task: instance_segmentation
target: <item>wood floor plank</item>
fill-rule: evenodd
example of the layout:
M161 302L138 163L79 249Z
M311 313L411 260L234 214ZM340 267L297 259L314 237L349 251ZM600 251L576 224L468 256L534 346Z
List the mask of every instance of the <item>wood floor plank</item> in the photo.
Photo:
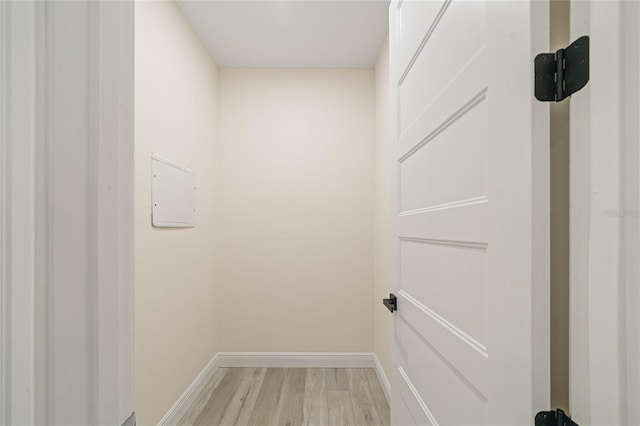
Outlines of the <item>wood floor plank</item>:
M327 391L349 391L349 385L347 376L346 369L342 368L326 368L327 386Z
M377 408L366 376L365 369L346 369L347 376L349 380L349 390L353 406L354 415L356 424L361 425L383 425L385 422Z
M221 425L247 425L252 411L254 407L266 373L266 368L245 368L244 371L244 376L239 384L235 393L225 410L224 414L220 422Z
M193 424L207 426L221 424L222 417L226 408L229 404L235 393L245 373L243 368L230 368L227 372L219 385L210 397L202 411Z
M262 386L259 392L255 405L248 422L248 425L271 425L275 423L278 413L278 408L286 371L281 368L268 368L265 375Z
M311 368L306 370L305 394L304 398L303 425L319 425L326 426L328 423L328 407L326 385L326 374L325 369L317 368Z
M305 383L306 383L306 368L287 368L281 396L278 409L277 425L288 426L297 426L302 424L304 415Z
M228 370L227 368L218 368L213 375L193 404L182 417L178 423L178 426L188 425L192 425L205 407L212 394L221 382Z
M390 409L375 370L371 369L365 369L365 373L371 392L373 398L374 404L384 424L390 424Z
M350 393L349 391L327 391L328 409L328 426L355 426L356 424L354 416Z
M335 425L339 426L390 425L389 408L374 369L321 369L247 368L221 368L216 371L192 406L180 421L178 425L235 425L239 426L258 425L284 425L288 426L307 425Z

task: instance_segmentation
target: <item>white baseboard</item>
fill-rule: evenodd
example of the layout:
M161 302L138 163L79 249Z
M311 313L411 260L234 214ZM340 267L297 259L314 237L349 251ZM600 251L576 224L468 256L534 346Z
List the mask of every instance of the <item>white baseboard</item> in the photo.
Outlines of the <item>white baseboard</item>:
M260 367L283 368L374 368L373 353L325 352L222 352L218 354L220 367Z
M374 364L374 369L383 391L388 404L391 405L391 398L390 394L391 392L391 388L390 383L378 358L376 354L373 352Z
M218 368L249 367L293 368L371 368L375 371L388 403L390 403L390 384L378 359L374 353L360 352L353 353L347 352L221 352L216 354L160 421L158 425L175 425L184 415L188 409L195 401Z
M199 396L219 366L219 359L217 353L203 369L188 387L160 421L158 425L163 426L176 425Z

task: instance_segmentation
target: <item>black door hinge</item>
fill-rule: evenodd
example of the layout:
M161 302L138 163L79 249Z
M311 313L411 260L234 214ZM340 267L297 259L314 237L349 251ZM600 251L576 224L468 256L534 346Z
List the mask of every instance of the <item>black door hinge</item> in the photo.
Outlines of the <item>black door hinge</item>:
M589 36L582 36L564 49L560 49L555 53L542 53L536 56L534 62L535 84L535 97L540 101L552 101L559 102L583 88L589 80Z
M542 411L537 413L535 417L535 426L580 426L573 421L570 417L566 415L562 409L558 409L555 411Z
M397 308L397 298L394 294L390 294L390 298L384 298L383 300L383 304L388 308L390 312L394 312Z

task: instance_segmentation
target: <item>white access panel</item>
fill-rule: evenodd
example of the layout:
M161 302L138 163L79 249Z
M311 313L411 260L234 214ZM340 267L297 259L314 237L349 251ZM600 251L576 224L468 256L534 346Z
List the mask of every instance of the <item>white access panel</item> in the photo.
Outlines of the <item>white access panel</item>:
M152 222L154 227L195 227L195 177L194 173L182 166L165 159L154 154L152 158Z

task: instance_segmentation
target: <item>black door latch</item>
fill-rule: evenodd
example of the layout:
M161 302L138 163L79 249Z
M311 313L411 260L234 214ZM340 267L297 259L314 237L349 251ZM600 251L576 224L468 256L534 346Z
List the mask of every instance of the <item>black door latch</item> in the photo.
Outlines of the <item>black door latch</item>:
M397 308L397 298L394 294L390 294L390 298L384 298L383 300L383 304L388 308L390 312L394 312Z

